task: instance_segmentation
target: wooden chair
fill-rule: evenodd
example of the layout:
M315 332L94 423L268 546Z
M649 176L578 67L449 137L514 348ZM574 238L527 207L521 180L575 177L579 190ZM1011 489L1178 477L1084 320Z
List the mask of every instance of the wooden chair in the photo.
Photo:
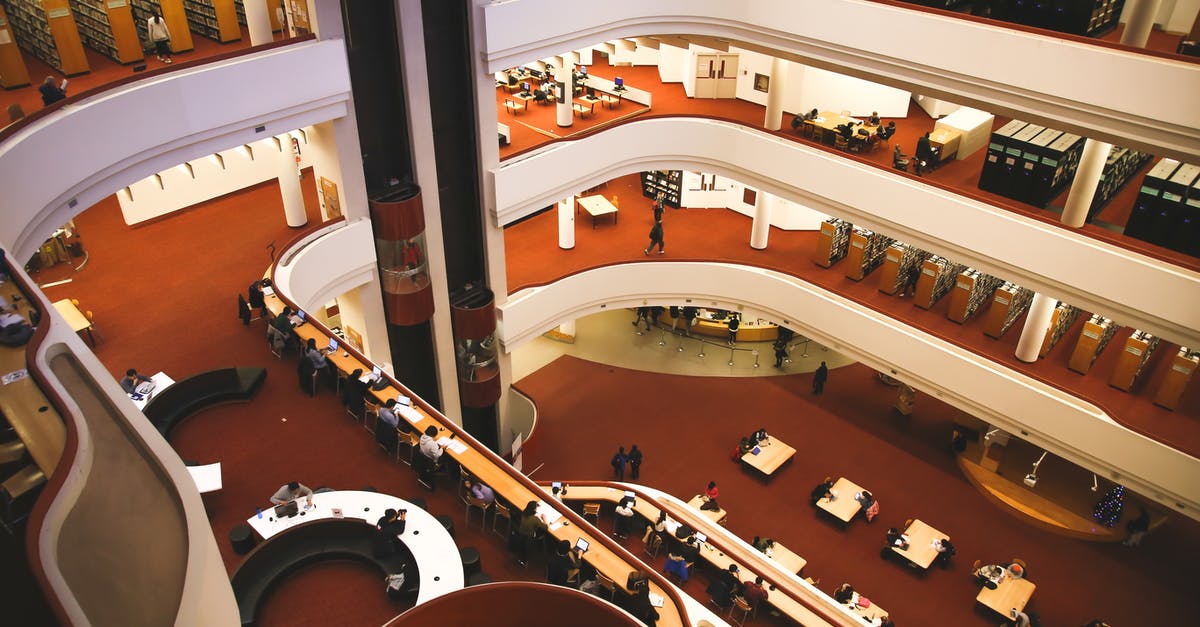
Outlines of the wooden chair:
M849 151L849 140L841 136L841 134L834 134L834 147L839 150L847 152Z
M644 548L645 553L650 556L656 558L661 549L662 541L662 537L657 532L651 531L650 533L649 540L645 543Z
M95 336L99 335L98 327L95 324L93 312L90 310L86 310L84 313L85 318L88 320L91 325L92 336Z
M492 531L499 535L506 536L512 533L512 516L511 509L497 500L492 506L493 514L493 518ZM505 519L507 528L505 534L500 534L497 531L497 524L500 519Z
M396 448L396 456L397 460L402 462L409 466L413 465L414 455L419 446L419 435L414 432L408 432L398 429L398 444ZM402 446L407 446L409 454L407 459L402 458L400 452Z
M585 520L588 520L594 524L598 524L598 517L599 519L601 505L598 503L584 503L584 516Z
M743 625L750 616L751 614L755 612L756 608L751 606L743 597L738 596L733 598L733 603L730 609L729 618L733 621L733 615L735 611L741 611L742 613L740 620L738 621L738 625Z
M380 404L368 398L364 400L364 418L362 423L364 429L373 434Z
M487 513L493 504L467 495L466 500L464 519L464 525L469 527L469 514L472 509L478 509L481 513L481 530L485 529Z
M977 559L973 562L971 569L972 574L973 574L978 571L981 565L981 560Z
M617 587L615 581L605 575L604 573L597 571L597 579L600 589L609 591L609 597L610 601L615 601L615 596Z
M504 101L504 106L508 111L510 115L515 115L518 111L522 110L521 105L515 101L511 99L506 98Z
M910 518L905 521L903 529L908 529L912 524L914 519Z

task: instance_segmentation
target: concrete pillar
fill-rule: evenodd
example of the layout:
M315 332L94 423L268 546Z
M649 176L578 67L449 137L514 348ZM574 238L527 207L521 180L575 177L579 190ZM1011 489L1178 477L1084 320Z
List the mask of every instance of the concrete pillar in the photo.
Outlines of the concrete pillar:
M255 46L272 42L273 36L270 18L265 0L245 0L244 5L247 27L251 45Z
M770 225L774 196L760 190L757 194L750 240L751 247L757 250L762 250L767 247L770 229Z
M1125 13L1127 19L1119 43L1138 48L1144 48L1147 42L1162 0L1131 0L1133 7L1128 7Z
M1080 227L1084 225L1111 149L1111 144L1087 138L1085 143L1060 221L1067 226Z
M575 224L574 197L567 199L558 201L557 205L558 209L559 245L560 249L573 249L575 245Z
M573 111L572 107L574 88L572 66L565 62L559 65L555 71L555 80L558 90L556 108L556 119L558 127L571 127L573 123Z
M291 135L287 134L280 137L282 144L282 150L279 156L278 180L287 223L289 227L297 227L304 226L307 222L306 210L300 183L296 149Z
M767 130L775 131L780 130L782 123L784 89L787 78L788 62L775 56L772 60L764 125Z
M1054 311L1057 301L1040 293L1035 293L1024 324L1015 354L1018 359L1027 363L1036 362Z

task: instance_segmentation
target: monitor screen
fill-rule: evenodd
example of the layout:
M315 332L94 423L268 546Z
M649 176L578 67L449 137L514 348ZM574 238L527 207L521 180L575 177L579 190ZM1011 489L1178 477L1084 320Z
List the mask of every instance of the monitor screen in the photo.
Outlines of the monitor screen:
M583 553L587 551L591 543L579 536L575 545L576 549Z
M595 98L595 89L591 87L587 87L587 96L590 98Z
M530 83L528 82L524 82L521 84L523 92L529 92L530 90Z
M624 86L623 85L623 78L618 76L614 78L614 85L618 87Z
M563 483L555 481L557 482L552 482L552 488L557 488L561 489L562 488L562 484Z
M334 337L330 337L328 345L328 351L336 351L338 347L338 340Z
M587 67L585 66L581 66L580 72L584 75L586 76L588 72L587 71Z
M412 403L409 397L400 394L397 398L397 403L401 405L411 407Z
M380 379L382 374L382 369L378 366L374 366L372 370L371 378L376 381Z
M302 310L297 310L297 316L302 322L306 320L306 313Z

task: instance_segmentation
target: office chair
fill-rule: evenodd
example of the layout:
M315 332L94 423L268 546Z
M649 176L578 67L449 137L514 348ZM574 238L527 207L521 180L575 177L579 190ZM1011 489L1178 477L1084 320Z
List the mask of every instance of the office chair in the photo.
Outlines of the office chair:
M101 335L96 324L95 324L93 312L90 310L85 310L84 313L85 318L87 319L91 326L91 333L93 337L99 336Z
M834 139L834 146L836 149L848 152L849 150L849 140L844 137L840 134L835 134Z

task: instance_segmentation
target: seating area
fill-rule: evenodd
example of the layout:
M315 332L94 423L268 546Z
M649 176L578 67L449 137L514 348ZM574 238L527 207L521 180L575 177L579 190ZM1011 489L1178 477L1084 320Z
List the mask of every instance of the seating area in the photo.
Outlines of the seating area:
M227 402L250 401L267 376L264 368L244 367L232 367L208 371L181 380L155 395L145 407L144 414L165 438L169 438L170 431L183 419L208 407Z

